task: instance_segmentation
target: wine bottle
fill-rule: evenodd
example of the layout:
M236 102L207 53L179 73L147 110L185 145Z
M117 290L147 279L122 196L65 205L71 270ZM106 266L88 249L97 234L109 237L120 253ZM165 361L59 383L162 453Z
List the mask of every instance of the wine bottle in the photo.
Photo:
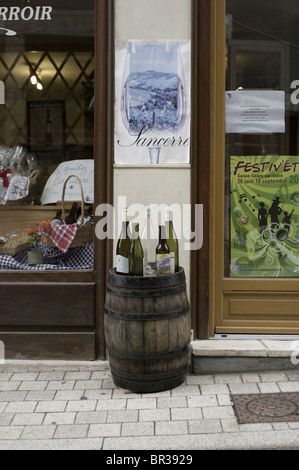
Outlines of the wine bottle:
M116 273L122 275L129 275L129 260L130 244L131 242L129 234L129 222L127 219L127 210L126 208L122 210L122 225L120 235L117 243L116 250Z
M165 225L160 225L159 228L159 241L157 246L156 249L157 271L157 275L163 275L170 274L170 250L166 242L166 236Z
M179 252L178 241L174 230L173 223L173 215L172 211L168 208L166 210L165 224L166 234L166 242L170 250L170 272L174 274L177 270L178 272L179 264Z
M45 130L46 146L52 146L52 140L53 142L52 135L52 124L50 115L50 111L48 108L47 112L47 116L46 121Z
M143 276L143 256L144 258L143 250L139 235L139 224L135 222L132 226L132 237L130 246L129 259L129 276Z
M76 214L77 214L78 203L77 202L73 202L70 213L69 214L66 218L65 216L65 224L69 224L67 225L73 224L77 222Z
M51 224L55 224L60 225L62 224L62 217L61 219L62 214L62 210L59 209L56 214L54 218L52 219Z
M141 233L141 241L143 249L144 254L143 269L143 274L145 277L150 276L156 276L156 253L157 237L152 223L151 212L151 206L146 206L145 222L143 229Z

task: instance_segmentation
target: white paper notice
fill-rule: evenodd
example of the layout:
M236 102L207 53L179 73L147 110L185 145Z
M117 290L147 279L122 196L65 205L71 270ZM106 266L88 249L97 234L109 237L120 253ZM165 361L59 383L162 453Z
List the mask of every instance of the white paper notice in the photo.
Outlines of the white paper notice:
M225 96L226 102L226 133L249 133L253 134L276 133L285 133L285 91L259 90L241 90L239 91L227 91Z
M94 195L94 160L85 160L74 160L61 163L50 176L45 186L41 199L41 204L43 205L57 202L62 200L62 193L65 180L71 175L75 175L80 179L83 189L85 203L93 203ZM76 178L71 178L66 186L65 195L65 201L81 201L81 188Z

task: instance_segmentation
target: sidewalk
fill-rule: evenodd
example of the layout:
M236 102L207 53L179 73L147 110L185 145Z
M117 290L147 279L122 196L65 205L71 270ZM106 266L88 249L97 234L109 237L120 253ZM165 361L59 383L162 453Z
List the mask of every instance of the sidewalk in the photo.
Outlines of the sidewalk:
M282 371L236 373L207 375L188 375L185 383L175 389L153 394L125 393L114 385L110 375L109 364L103 361L88 362L6 361L0 368L0 450L47 450L162 450L184 450L299 449L299 422L287 423L237 424L230 398L230 393L265 393L299 391L299 369Z

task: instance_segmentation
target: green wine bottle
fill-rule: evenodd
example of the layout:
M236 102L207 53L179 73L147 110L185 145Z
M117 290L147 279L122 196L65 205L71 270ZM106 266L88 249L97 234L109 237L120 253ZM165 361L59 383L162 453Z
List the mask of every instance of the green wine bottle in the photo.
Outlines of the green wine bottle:
M160 225L159 228L159 240L158 244L156 248L157 273L157 275L163 275L170 274L170 251L166 241L165 225Z
M129 275L129 260L130 244L131 242L129 232L129 222L127 218L127 210L126 208L122 210L122 226L116 249L116 273L122 275Z
M179 250L178 241L174 230L173 223L173 215L172 211L168 208L166 210L165 224L166 232L166 242L170 250L170 272L174 274L177 270L178 272L179 264Z
M139 236L139 224L135 222L132 226L132 235L130 247L129 258L129 276L143 276L143 259L144 257L142 245Z

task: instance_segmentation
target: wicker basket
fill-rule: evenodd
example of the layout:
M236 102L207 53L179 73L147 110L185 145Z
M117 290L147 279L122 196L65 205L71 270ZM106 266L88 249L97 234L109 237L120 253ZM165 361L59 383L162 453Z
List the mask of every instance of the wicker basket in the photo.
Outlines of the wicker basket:
M88 223L78 224L78 228L74 239L70 246L70 248L78 247L87 243L93 242L93 224ZM65 218L65 202L64 200L66 187L68 180L72 178L76 178L78 182L80 187L81 197L81 212L82 216L81 218L84 222L84 196L82 184L80 179L75 175L71 175L65 180L62 193L62 213L61 217L63 221ZM51 240L49 240L49 246L55 246Z

